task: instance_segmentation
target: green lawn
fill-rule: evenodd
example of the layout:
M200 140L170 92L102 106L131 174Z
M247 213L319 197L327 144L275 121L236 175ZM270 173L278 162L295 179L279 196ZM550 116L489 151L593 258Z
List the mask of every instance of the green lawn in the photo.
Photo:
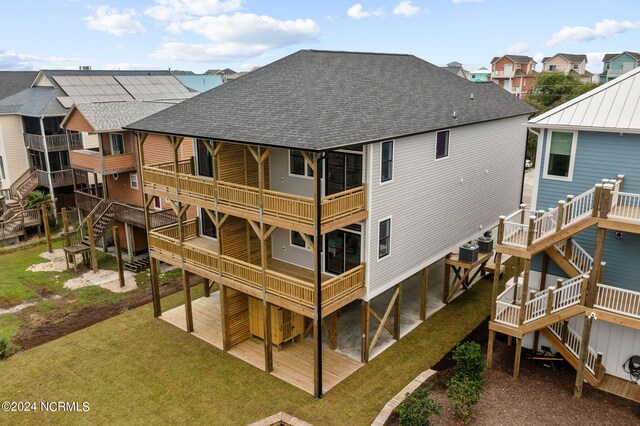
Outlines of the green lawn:
M317 425L370 424L384 404L417 375L434 364L458 342L489 315L491 286L487 281L482 281L431 317L398 342L318 400L298 389L158 319L153 318L151 305L146 305L49 343L18 354L0 364L0 400L39 401L88 401L91 407L89 413L13 413L5 415L7 423L34 424L66 424L70 422L90 424L121 423L151 424L174 423L247 424L282 410ZM163 299L163 310L182 304L182 294L176 294ZM193 289L194 298L201 296L201 285Z

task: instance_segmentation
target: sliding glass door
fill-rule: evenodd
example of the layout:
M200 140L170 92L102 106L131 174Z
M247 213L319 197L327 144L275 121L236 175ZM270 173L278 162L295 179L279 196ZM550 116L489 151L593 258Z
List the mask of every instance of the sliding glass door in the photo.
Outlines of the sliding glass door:
M327 169L325 188L325 195L330 195L354 188L362 185L362 155L338 152L328 152L326 160L326 171Z
M344 230L337 230L331 232L326 235L325 268L326 271L333 274L340 274L353 268L361 263L361 235L357 233Z

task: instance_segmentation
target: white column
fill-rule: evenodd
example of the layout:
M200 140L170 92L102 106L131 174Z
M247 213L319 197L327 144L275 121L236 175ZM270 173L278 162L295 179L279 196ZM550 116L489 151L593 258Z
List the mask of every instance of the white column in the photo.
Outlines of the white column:
M54 214L57 219L57 207L55 202L55 198L54 189L52 181L50 164L48 154L48 148L44 126L43 121L43 117L40 117L40 124L41 134L43 141L43 143L47 176L49 184L50 193L53 204L53 208Z

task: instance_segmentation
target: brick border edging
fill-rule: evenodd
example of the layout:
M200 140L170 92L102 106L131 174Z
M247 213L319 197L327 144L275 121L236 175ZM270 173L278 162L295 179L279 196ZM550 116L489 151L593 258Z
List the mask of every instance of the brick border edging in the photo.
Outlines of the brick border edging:
M397 406L403 402L407 393L411 393L415 390L429 378L434 375L437 371L429 369L420 374L411 382L406 386L387 403L370 426L383 426Z
M314 426L309 423L303 421L291 415L284 412L279 412L275 414L266 418L250 424L249 426L269 426L276 425L282 422L288 425L297 426Z

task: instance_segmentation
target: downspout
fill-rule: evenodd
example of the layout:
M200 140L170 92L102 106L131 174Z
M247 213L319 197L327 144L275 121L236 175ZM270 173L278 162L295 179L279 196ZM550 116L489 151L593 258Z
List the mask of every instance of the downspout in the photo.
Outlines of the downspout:
M317 200L315 205L316 211L315 231L316 259L317 268L316 269L316 317L318 332L317 345L318 363L319 388L316 397L321 399L323 395L322 384L322 366L323 362L322 357L322 292L322 260L320 247L322 247L322 233L321 235L322 213L322 179L319 172L325 156L324 154L318 154L317 157L315 175ZM327 172L323 170L325 175Z

